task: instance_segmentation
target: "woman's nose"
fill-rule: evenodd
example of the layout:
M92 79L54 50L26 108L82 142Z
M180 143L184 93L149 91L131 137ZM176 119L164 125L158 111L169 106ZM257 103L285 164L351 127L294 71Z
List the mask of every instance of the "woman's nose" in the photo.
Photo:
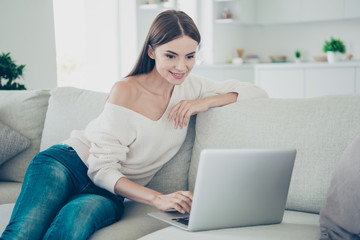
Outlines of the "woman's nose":
M184 60L179 60L176 65L176 70L179 71L185 71L186 69L186 64Z

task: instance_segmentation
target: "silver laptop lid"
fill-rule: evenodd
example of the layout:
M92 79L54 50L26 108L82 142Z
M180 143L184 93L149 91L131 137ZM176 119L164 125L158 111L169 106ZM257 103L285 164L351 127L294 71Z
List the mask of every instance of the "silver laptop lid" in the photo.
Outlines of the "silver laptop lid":
M280 223L283 217L293 167L296 154L296 150L292 149L206 149L201 152L194 192L194 196L188 229L194 231L256 225Z

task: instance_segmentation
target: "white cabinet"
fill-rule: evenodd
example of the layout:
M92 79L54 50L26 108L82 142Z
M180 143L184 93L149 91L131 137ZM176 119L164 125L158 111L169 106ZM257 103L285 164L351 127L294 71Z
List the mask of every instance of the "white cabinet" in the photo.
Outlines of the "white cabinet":
M356 93L359 94L360 94L360 67L357 67L356 70L356 84L355 82L356 88Z
M259 64L255 66L255 84L258 85L268 92L269 96L273 98L306 98L323 96L327 95L348 94L360 94L360 63L346 63L330 64L310 63L308 64Z
M317 21L336 20L354 18L360 18L360 0L276 0L201 0L202 2L211 1L211 3L207 2L206 5L210 6L212 4L214 8L213 10L215 22L219 23L242 24L273 24L292 23ZM222 19L222 14L227 9L232 13L232 19Z
M344 16L343 15L344 0L315 0L317 1L311 0L300 0L301 5L300 8L300 20L303 21L312 21L333 20L340 19Z
M243 24L255 24L255 0L214 0L214 18L216 23ZM224 15L226 15L226 11L231 14L231 19L224 19Z
M230 79L235 79L243 82L247 82L254 83L254 70L252 66L248 66L240 65L242 66L231 65L227 65L223 64L225 65L199 65L194 67L192 71L192 73L196 75L205 77L212 80L218 81L222 81Z
M235 2L239 2L237 6L234 6L233 10L236 14L238 21L242 24L278 24L289 23L306 22L317 21L336 20L354 18L360 18L360 0L289 0L231 0ZM214 0L218 2L222 0ZM240 13L238 9L242 9ZM249 16L253 18L250 20Z
M270 97L275 98L304 98L304 71L300 69L280 69L282 70L274 69L264 69L262 70L256 70L255 74L256 78L255 83L264 89L268 93Z
M278 0L257 0L256 11L257 23L262 24L271 24L284 23L297 22L299 21L300 7L300 1Z
M355 68L337 68L323 69L325 68L317 69L305 69L305 87L306 97L315 97L327 95L342 94L355 94Z
M344 18L360 18L360 1L358 0L344 0Z

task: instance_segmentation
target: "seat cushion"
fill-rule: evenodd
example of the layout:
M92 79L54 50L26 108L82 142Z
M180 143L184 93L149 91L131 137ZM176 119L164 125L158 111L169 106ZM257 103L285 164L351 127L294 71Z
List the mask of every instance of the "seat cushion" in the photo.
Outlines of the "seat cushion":
M162 222L152 218L147 215L147 213L152 211L156 211L155 209L149 206L141 204L131 201L125 201L125 212L122 218L119 222L115 223L96 232L90 239L95 240L116 240L120 239L125 240L133 240L146 235L163 228L169 226ZM0 205L0 235L5 229L10 219L11 215L14 206L14 202L10 204L4 204Z
M6 204L1 204L0 207L0 237L3 232L8 224L11 217L12 211L14 207L14 203L10 203Z
M280 224L258 226L238 228L234 228L197 232L188 232L175 227L168 227L145 236L138 240L182 240L184 239L189 240L239 240L237 239L246 240L253 240L257 239L270 240L314 240L318 240L320 235L319 225L318 221L319 217L317 214L289 211L285 211L283 222Z
M125 211L124 215L120 221L105 228L101 229L94 234L91 238L91 240L101 240L105 239L110 240L116 240L120 239L125 240L134 240L158 230L159 230L168 226L167 224L152 218L146 214L157 210L152 207L131 201L125 201Z
M0 121L9 127L27 138L31 140L31 145L29 148L10 159L0 166L0 180L15 181L22 182L27 168L31 160L39 151L41 137L44 124L45 116L48 107L49 91L45 90L27 90L25 91L0 91Z
M330 184L331 177L336 165L345 149L360 133L360 95L349 95L347 96L330 96L307 99L268 99L246 100L219 108L214 108L204 113L198 114L196 125L196 135L189 177L190 189L194 188L197 166L201 150L205 148L293 148L297 149L297 154L290 186L286 209L318 213L325 202L326 194Z
M17 199L20 193L22 185L22 183L18 182L10 182L0 181L0 204L12 203L16 202Z

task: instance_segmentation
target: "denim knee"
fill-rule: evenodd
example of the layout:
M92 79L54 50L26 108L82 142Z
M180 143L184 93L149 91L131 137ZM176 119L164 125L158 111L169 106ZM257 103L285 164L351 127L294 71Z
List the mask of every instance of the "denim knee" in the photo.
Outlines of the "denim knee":
M111 199L99 195L89 194L81 194L69 202L60 210L43 239L87 239L95 232L100 229L118 221L121 217L123 212L123 205L120 206Z

